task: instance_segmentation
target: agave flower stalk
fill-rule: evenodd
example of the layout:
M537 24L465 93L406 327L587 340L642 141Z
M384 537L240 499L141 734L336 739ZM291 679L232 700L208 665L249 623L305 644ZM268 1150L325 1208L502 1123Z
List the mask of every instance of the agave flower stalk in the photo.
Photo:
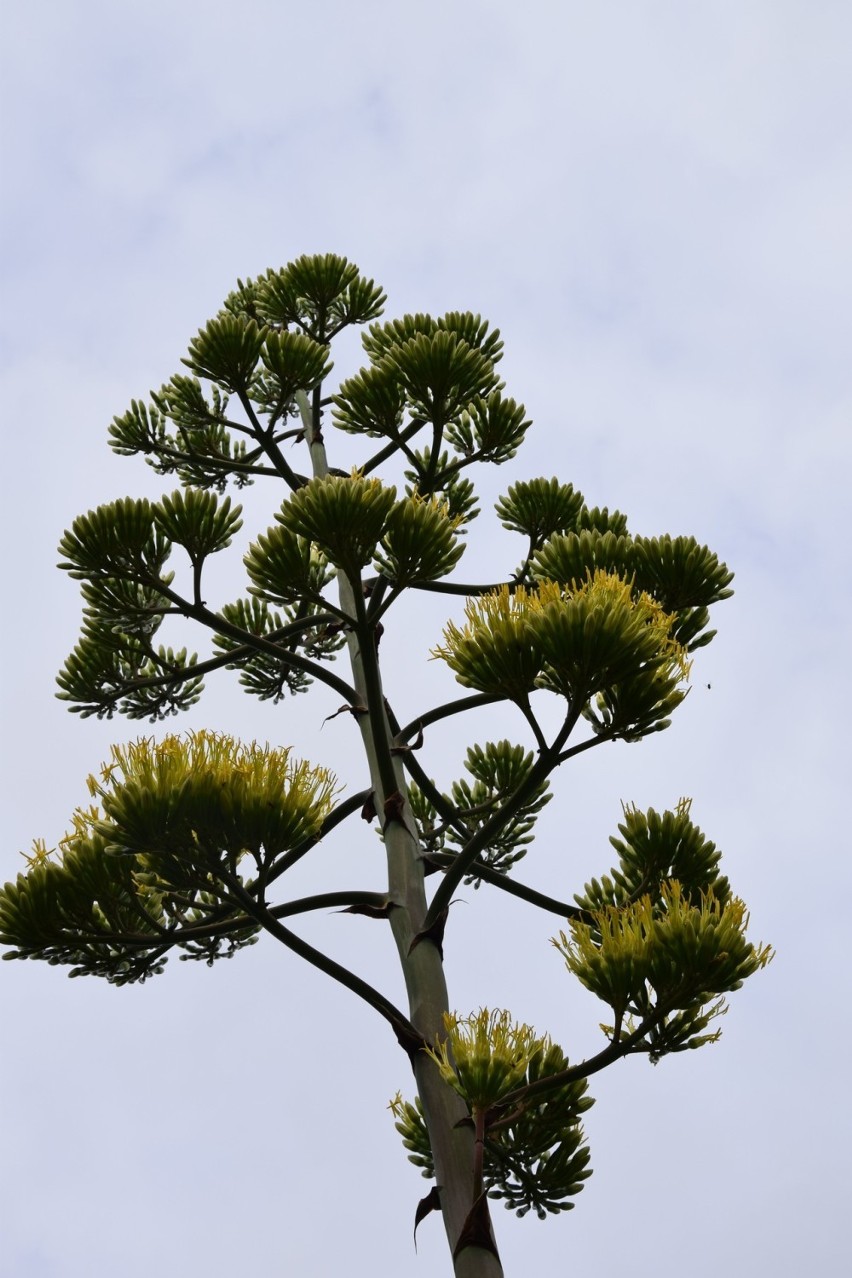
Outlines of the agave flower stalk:
M158 500L122 498L79 516L60 541L61 567L82 585L81 637L59 675L60 696L78 714L161 721L197 704L208 676L233 670L247 693L274 705L319 683L338 697L364 757L357 793L341 796L335 776L284 747L238 743L224 732L158 733L114 748L55 850L37 838L22 873L0 891L0 938L14 958L40 959L121 985L159 975L171 953L211 965L268 936L349 991L391 1030L413 1066L416 1096L390 1105L411 1160L433 1184L415 1210L415 1223L440 1211L456 1278L502 1278L490 1203L543 1217L571 1210L591 1171L583 1125L589 1077L628 1055L652 1059L715 1042L725 998L770 961L771 950L746 939L747 911L720 870L720 852L694 823L688 799L661 813L626 805L613 844L618 863L566 902L517 877L520 863L535 866L537 824L559 769L603 743L637 742L667 727L684 699L693 655L713 638L708 610L730 595L731 572L690 536L634 536L622 511L592 505L569 483L545 477L513 481L496 505L497 518L521 543L519 566L493 565L486 581L461 581L456 572L479 509L474 468L513 462L532 422L500 382L501 336L475 313L415 314L380 324L385 293L343 257L303 257L238 286L191 341L182 372L112 421L110 443L119 456L139 456L180 486ZM613 1012L603 1048L573 1062L558 1043L499 1009L459 1016L449 1000L442 947L456 897L471 884L485 910L492 891L561 919L555 945L567 971ZM433 654L464 691L399 720L378 644L410 591L428 591L465 612L449 618ZM388 926L405 987L404 1008L358 972L358 961L333 958L298 935L299 919L330 908L366 927ZM255 533L244 558L244 594L217 604L207 565L232 545L243 515L224 492L256 482L280 488L269 528ZM320 846L361 816L381 835L387 864L383 883L329 884ZM456 781L442 778L450 756L435 758L433 727L462 725L497 705L507 726L500 740L466 743ZM329 393L332 341L350 325L362 325L366 366ZM177 621L193 625L213 643L213 656L158 642ZM321 891L291 891L287 872L314 862ZM341 435L367 443L359 467L337 454ZM555 697L561 713L552 728L538 706ZM345 649L349 673L330 667ZM566 855L559 839L544 855Z

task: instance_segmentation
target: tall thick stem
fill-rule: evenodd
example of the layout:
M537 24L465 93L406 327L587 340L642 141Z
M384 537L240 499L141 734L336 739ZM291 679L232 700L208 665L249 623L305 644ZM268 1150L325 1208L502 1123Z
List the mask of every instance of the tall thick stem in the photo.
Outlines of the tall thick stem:
M402 797L401 805L390 805L395 814L384 823L391 925L406 986L411 1024L430 1043L445 1037L444 1016L449 1006L441 949L431 939L415 944L427 912L424 863L408 801L403 767L392 753L393 735L385 711L373 631L366 626L363 599L356 596L352 582L340 574L340 604L355 624L348 643L354 686L369 713L357 716L373 786L376 811L383 815L387 801L396 793ZM464 1102L441 1078L437 1068L425 1052L414 1052L412 1064L429 1132L443 1218L451 1252L455 1249L474 1202L475 1137ZM496 1255L484 1247L466 1246L454 1259L455 1278L502 1278L503 1269ZM304 402L302 412L315 476L328 474L328 465L318 421Z

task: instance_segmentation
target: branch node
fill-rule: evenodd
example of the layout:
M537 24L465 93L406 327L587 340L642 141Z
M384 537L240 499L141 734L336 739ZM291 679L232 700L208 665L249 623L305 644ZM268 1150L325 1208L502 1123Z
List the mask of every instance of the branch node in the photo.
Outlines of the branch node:
M323 724L335 718L344 713L349 713L355 716L360 716L368 713L367 707L360 705L354 705L344 704L335 712L325 717Z
M461 1252L469 1247L478 1247L490 1252L500 1261L493 1233L487 1199L487 1193L483 1191L475 1201L466 1219L453 1251L453 1260L457 1259Z
M422 941L430 941L438 951L439 955L443 960L443 937L449 910L445 908L430 927L417 933L412 940L408 951L409 955Z
M412 742L403 742L402 744L394 745L391 749L391 754L397 756L406 754L419 749L424 745L424 734L422 725L421 723L416 739Z
M383 808L384 828L394 821L404 825L404 807L405 801L401 792L397 790L388 796L384 802Z
M397 1041L408 1057L413 1073L417 1054L429 1048L425 1039L415 1031L409 1023L401 1018L399 1020L395 1019L390 1021L393 1030Z
M394 904L389 901L380 906L365 904L360 904L349 906L337 912L341 913L357 914L376 919L387 919Z
M417 1228L424 1218L433 1211L441 1211L440 1188L436 1183L431 1189L429 1193L419 1201L416 1209L413 1235L415 1248L417 1251L416 1236Z

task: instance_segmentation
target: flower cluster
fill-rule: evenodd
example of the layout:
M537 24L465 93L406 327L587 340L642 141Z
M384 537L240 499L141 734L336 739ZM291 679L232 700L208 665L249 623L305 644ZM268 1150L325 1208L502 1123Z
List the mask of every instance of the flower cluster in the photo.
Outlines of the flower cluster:
M461 684L522 703L535 688L549 688L581 708L596 694L611 698L614 692L630 687L638 680L653 688L655 704L668 708L673 692L688 676L690 667L685 650L671 635L672 619L650 595L635 592L630 583L613 573L598 569L575 589L542 580L534 589L502 587L496 591L467 601L465 626L450 622L444 632L445 643L433 653L447 662ZM639 697L645 714L647 697Z

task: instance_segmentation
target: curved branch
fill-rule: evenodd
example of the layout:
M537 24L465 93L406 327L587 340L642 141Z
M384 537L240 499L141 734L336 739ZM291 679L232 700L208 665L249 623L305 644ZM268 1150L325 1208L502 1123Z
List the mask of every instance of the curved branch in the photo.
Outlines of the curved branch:
M544 910L564 918L584 922L592 921L589 912L579 907L558 900L518 882L477 859L470 868L469 873L475 873L477 878ZM456 854L439 852L429 854L429 860L443 867L450 867L456 859Z
M595 735L560 753L557 760L557 765L561 765L564 762L598 745L608 742L612 742L618 739L618 734L614 733L604 733L606 734Z
M381 449L363 465L359 469L363 475L368 475L380 465L400 450L414 466L416 459L410 450L405 447L407 441L411 438L426 424L423 420L415 419L388 444Z
M242 645L272 656L277 660L300 670L337 691L351 706L361 709L361 701L356 691L343 680L317 663L290 651L284 651L264 636L249 636L248 632L226 620L203 605L191 604L159 579L151 577L146 583L156 588L158 592L175 604L183 615L199 622L215 632L234 638Z
M270 915L279 920L286 917L323 909L355 907L366 907L377 910L385 910L391 906L386 893L374 892L363 890L340 890L331 892L316 894L294 900L269 909Z
M580 715L580 709L570 709L559 732L548 751L540 753L537 760L513 793L496 813L479 828L460 851L454 864L447 872L432 900L421 928L421 934L426 934L449 906L454 892L481 852L502 829L559 763L561 748L570 735Z
M428 591L452 595L475 596L491 593L501 590L505 586L512 590L520 583L513 581L506 581L482 584L458 583L441 580L426 582L412 582L408 588L415 590Z
M333 829L353 813L362 809L372 794L372 789L366 789L339 803L325 819L318 833L307 838L284 856L275 862L266 879L267 884L273 882L303 857Z
M534 714L530 701L529 694L517 702L519 708L532 732L540 753L547 751L547 743L542 730Z
M403 765L424 795L443 819L446 825L456 829L463 839L470 840L471 832L458 811L439 790L425 772L419 762L410 752L402 757Z
M279 921L272 912L248 894L237 879L227 883L230 890L244 908L245 913L294 953L351 991L373 1008L388 1022L402 1042L420 1041L420 1036L411 1023L398 1008L377 990L352 972L294 934Z
M254 437L275 468L275 473L285 480L292 491L302 487L308 482L306 478L297 474L289 464L271 434L260 421L246 392L238 390L238 398L249 420Z
M400 728L396 719L388 706L388 717L395 735L395 743L404 744L411 737L433 724L458 713L508 699L495 694L477 693L444 704L419 716L407 724L404 728Z
M134 680L127 683L127 688L133 691L162 686L169 683L182 683L188 679L198 677L224 667L239 665L243 660L252 656L255 649L247 644L243 644L225 654L199 662L192 666L175 668L173 673ZM265 638L273 643L312 628L316 625L336 624L336 615L331 613L317 613L312 616L310 625L306 625L304 620L297 621L286 627L269 633ZM164 615L181 616L185 615L181 609L176 608L167 610ZM149 645L149 653L159 661L159 657Z
M170 928L154 923L156 934L142 933L78 932L74 936L93 943L122 944L135 949L152 948L165 953L171 948L219 936L224 937L256 924L254 920L244 913L209 921L185 925L179 928ZM277 920L315 910L353 907L366 907L377 910L387 909L389 905L387 894L362 890L340 890L300 898L272 907L266 907L269 915Z
M521 1107L529 1100L572 1082L587 1078L634 1051L638 1043L673 1009L669 1005L656 1007L629 1035L612 1040L605 1049L585 1061L516 1089L501 1100L499 1109Z
M205 454L184 452L159 442L150 452L161 458L166 458L176 465L201 465L233 475L256 477L271 477L280 478L278 471L270 467L259 466L252 463L248 458L238 459L221 458Z

